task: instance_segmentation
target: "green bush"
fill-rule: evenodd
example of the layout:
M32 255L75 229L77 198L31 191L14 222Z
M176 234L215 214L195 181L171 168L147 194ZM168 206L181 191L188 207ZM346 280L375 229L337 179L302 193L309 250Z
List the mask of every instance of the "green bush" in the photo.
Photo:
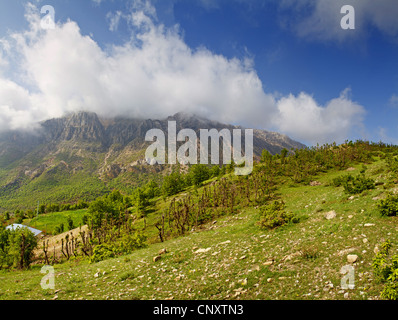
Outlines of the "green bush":
M104 260L115 257L117 254L117 249L114 244L109 244L103 243L105 244L100 244L94 247L93 254L90 258L90 262L95 263L93 262L98 262Z
M178 172L172 172L171 174L165 177L163 183L162 188L162 192L164 196L171 196L176 194L180 192L184 189L184 184L185 184L183 176Z
M338 187L342 186L346 183L353 180L354 177L351 175L345 175L337 177L332 180L332 185L336 187Z
M120 253L126 254L131 252L134 250L146 247L146 243L147 237L143 234L139 232L137 232L132 235L128 234L124 236L120 239L119 250Z
M374 180L370 178L366 178L364 174L363 173L357 176L347 175L346 175L335 178L332 181L332 185L336 186L337 187L342 186L344 187L344 191L349 194L357 194L361 193L366 190L373 189L375 188L375 182Z
M278 227L290 222L294 223L298 223L298 219L293 213L285 212L285 203L282 201L275 201L267 205L260 208L260 218L258 223L261 228L270 229Z
M372 266L374 271L375 278L379 281L385 283L384 287L381 293L381 298L391 300L398 300L398 255L389 256L389 250L391 247L391 242L388 240L382 244L379 252L378 252L373 260Z
M388 170L394 173L397 173L398 171L398 158L394 157L390 154L389 153L386 157L386 163Z
M141 248L146 247L146 243L147 237L139 232L134 233L136 234L131 235L129 234L122 237L116 241L112 243L105 243L96 245L90 258L91 263L97 262L125 254L127 254L137 249Z
M199 186L205 181L209 179L211 176L210 168L203 164L195 164L190 167L187 177L186 177L188 184L192 185Z
M379 200L377 204L376 205L380 212L382 216L396 216L398 212L398 196L396 195L388 194L386 198L384 199Z

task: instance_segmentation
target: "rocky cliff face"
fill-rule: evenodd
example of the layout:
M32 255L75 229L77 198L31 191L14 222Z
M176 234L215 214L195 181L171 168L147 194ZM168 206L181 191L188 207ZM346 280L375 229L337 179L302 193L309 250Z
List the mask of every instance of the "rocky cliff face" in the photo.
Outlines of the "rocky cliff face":
M152 119L127 119L123 118L107 119L99 118L95 113L79 112L57 119L52 119L42 122L39 129L34 132L7 132L0 135L0 181L0 195L10 189L14 190L24 185L38 181L45 184L48 179L55 185L62 184L64 179L82 173L91 176L95 176L105 181L109 181L129 173L139 174L143 173L158 174L164 169L160 166L150 166L144 161L146 148L150 143L145 141L145 136L148 130L156 128L162 130L166 135L167 140L168 121L176 121L177 127L177 132L185 128L193 129L200 139L200 129L239 129L240 127L221 123L186 113L178 113L165 119L158 120ZM278 153L285 147L287 150L306 147L304 145L278 133L261 130L254 130L254 157L259 157L264 148L273 154Z
M100 119L95 113L83 112L79 112L62 118L47 120L41 124L41 130L34 135L25 134L17 132L3 134L0 138L0 143L7 141L8 145L13 144L19 144L26 147L21 149L21 152L28 151L38 145L45 143L59 143L63 141L70 141L86 143L96 143L103 147L103 151L108 150L111 146L116 144L123 147L134 141L143 141L148 130L156 128L164 131L167 137L168 121L176 121L178 131L184 128L189 128L194 130L199 138L199 133L200 129L243 129L242 127L225 124L189 114L183 113L179 113L162 120L142 119L126 119L122 118L108 119ZM278 133L261 130L254 130L254 146L256 155L261 155L261 150L266 149L273 154L279 153L282 148L292 149L301 148L306 147L302 144L293 140L286 136ZM6 151L4 147L0 146L0 155Z
M240 127L221 123L185 113L178 113L165 119L127 119L123 118L105 119L99 117L94 113L80 112L60 118L48 120L40 123L39 129L33 132L5 132L0 135L0 212L6 208L29 207L33 199L48 202L72 201L81 197L92 198L104 191L114 188L125 188L126 192L150 179L157 179L171 168L167 165L148 165L145 160L145 150L150 143L145 141L145 136L148 130L156 128L164 131L167 140L168 121L176 121L178 131L185 128L193 129L200 139L200 129L239 129ZM288 149L305 147L304 145L280 134L261 130L254 130L254 155L259 157L264 148L273 154L278 153L284 148ZM220 157L222 151L220 145Z

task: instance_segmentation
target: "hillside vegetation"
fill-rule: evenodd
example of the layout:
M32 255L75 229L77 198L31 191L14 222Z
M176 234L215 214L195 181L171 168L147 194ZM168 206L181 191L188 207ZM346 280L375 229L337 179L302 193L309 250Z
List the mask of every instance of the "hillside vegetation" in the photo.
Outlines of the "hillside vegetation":
M4 258L11 252L18 261L18 251L8 251L7 243L3 240L0 277L1 286L0 299L397 299L397 225L398 199L396 195L398 179L398 147L359 141L337 145L328 145L289 153L286 149L274 156L265 150L250 176L234 176L232 164L222 168L197 165L184 174L178 167L159 184L152 181L128 194L116 190L98 198L80 209L67 210L60 213L51 213L44 207L38 217L24 217L22 222L38 227L57 221L47 228L48 236L38 242L35 254L27 267ZM44 264L52 264L55 269L55 288L44 290L40 285L43 275L40 271ZM59 237L57 250L48 243L53 237ZM345 278L352 287L343 286ZM7 233L3 230L1 239L7 238ZM4 224L14 220L13 214ZM65 229L59 230L62 222Z

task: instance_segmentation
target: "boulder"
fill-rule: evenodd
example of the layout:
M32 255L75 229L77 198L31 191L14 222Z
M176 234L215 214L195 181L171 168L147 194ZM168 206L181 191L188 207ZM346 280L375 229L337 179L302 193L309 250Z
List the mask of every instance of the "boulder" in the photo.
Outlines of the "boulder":
M359 256L354 254L350 254L348 255L347 256L347 262L351 263L355 263L357 261L358 257Z
M337 214L336 213L333 209L332 211L330 211L325 214L325 218L328 220L335 218Z

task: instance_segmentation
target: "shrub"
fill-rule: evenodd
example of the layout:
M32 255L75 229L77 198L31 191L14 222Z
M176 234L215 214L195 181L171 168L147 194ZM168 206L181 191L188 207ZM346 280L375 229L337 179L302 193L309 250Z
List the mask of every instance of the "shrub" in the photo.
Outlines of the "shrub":
M315 246L306 246L300 250L302 258L308 260L314 260L319 257L320 254L318 250Z
M112 243L106 243L100 244L95 246L92 256L90 258L90 263L97 262L132 252L132 251L146 246L146 241L147 237L137 231L133 236L129 234L124 236L117 241Z
M386 198L384 199L379 200L377 204L376 205L380 212L382 216L396 216L398 212L398 196L396 195L388 194Z
M120 244L119 247L119 252L125 254L129 253L134 250L146 247L146 242L147 238L144 234L137 232L132 235L128 234L121 238Z
M68 230L71 230L75 228L73 220L71 217L71 216L68 215L67 218L67 222Z
M115 257L117 253L117 250L114 244L109 244L103 243L105 244L100 244L94 247L93 254L90 258L90 262L97 262L111 258Z
M394 157L390 154L386 156L386 163L388 170L394 173L397 173L398 171L398 158Z
M285 203L282 201L274 201L272 203L260 208L260 219L258 223L261 228L270 229L277 228L275 227L281 226L287 223L293 222L294 223L298 222L298 218L292 213L285 212Z
M355 176L349 175L341 176L333 179L331 184L337 187L342 186L344 187L344 191L349 194L357 194L361 193L366 190L373 189L375 188L375 182L374 180L370 178L366 178L364 174L360 174L360 175L353 177Z
M188 175L187 174L188 183L192 185L199 186L206 180L210 178L211 174L210 170L206 165L202 164L195 164L190 167Z
M389 258L389 250L391 247L391 242L388 240L381 245L381 249L373 260L372 266L377 279L385 284L380 296L385 299L392 300L398 300L398 255L395 255Z
M62 222L60 225L55 227L55 233L58 234L63 233L64 231L64 225Z
M184 187L184 180L182 176L179 172L174 172L169 175L165 177L163 183L162 187L162 191L163 195L167 196L171 196L176 194L182 191Z
M343 185L349 181L352 181L354 177L351 175L345 175L337 177L332 180L332 185L336 187L339 187Z
M353 194L357 194L361 193L366 190L374 189L375 187L375 182L372 178L367 178L363 175L360 175L356 177L351 181L347 181L343 186L344 186L344 190L346 193Z

